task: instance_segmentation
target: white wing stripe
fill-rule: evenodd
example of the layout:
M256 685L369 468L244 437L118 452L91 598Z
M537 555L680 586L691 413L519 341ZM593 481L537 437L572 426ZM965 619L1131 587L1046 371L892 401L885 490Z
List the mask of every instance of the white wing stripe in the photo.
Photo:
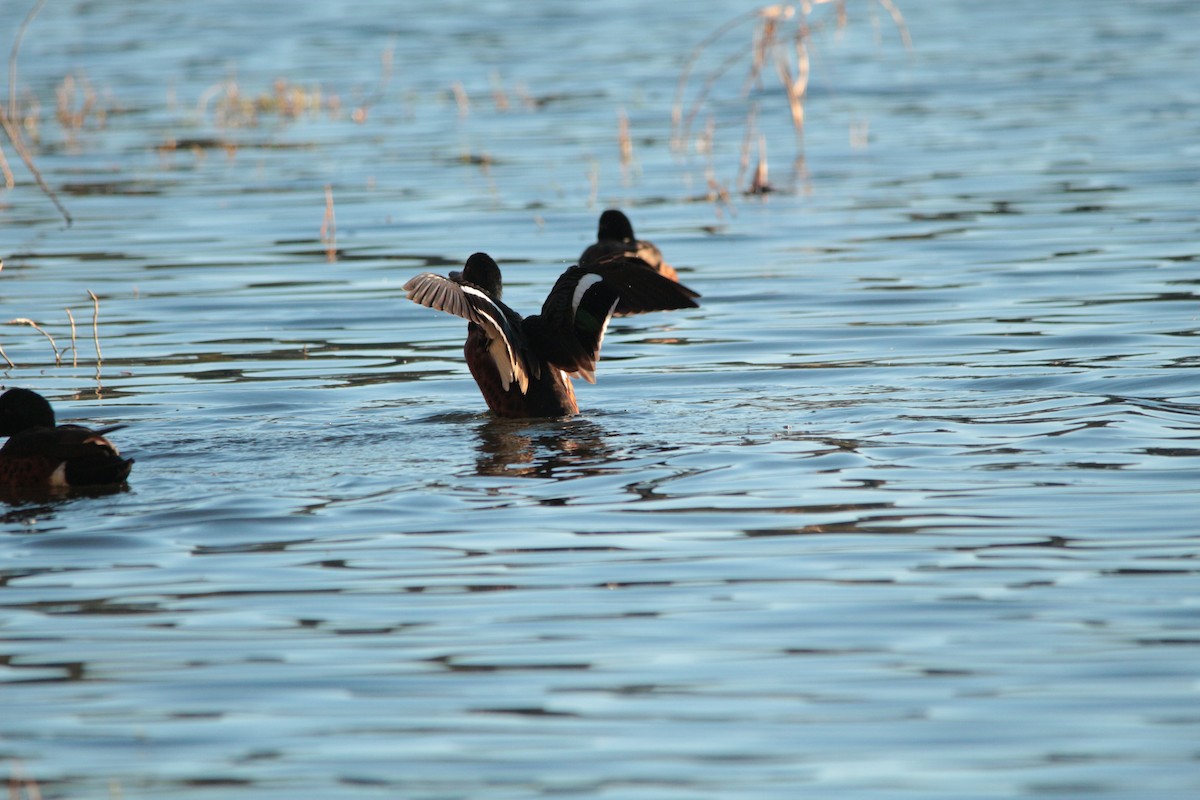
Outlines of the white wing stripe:
M587 273L580 277L579 281L574 291L572 301L572 314L578 311L579 306L584 296L591 287L603 280L600 275L592 273Z

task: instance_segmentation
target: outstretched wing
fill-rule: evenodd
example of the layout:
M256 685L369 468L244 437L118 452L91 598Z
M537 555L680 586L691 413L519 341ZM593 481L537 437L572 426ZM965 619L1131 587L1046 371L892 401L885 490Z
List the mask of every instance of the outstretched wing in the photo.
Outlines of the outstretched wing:
M404 286L407 298L419 304L463 318L481 327L488 340L488 350L497 367L504 390L508 391L513 382L517 382L523 394L528 391L529 373L525 359L521 357L518 347L520 332L514 329L516 315L474 285L426 272L413 277Z
M607 326L614 313L636 313L697 307L698 293L659 274L641 260L619 256L580 266L572 266L561 275L545 301L540 315L523 320L531 341L546 342L544 357L554 365L594 383L596 363Z
M608 257L584 266L588 271L601 275L604 281L615 288L619 296L615 314L623 315L698 307L696 300L700 294L679 283L672 277L675 273L672 268L670 276L659 271L658 266L664 266L659 256L659 264L653 265L642 258L628 254ZM652 274L656 278L648 278L646 273Z

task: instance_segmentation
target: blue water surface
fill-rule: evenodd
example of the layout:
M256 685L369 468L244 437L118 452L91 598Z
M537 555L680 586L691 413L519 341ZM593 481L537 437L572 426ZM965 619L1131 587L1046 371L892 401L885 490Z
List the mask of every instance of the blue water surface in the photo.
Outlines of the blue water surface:
M129 426L111 436L136 463L127 492L63 498L12 498L0 508L0 768L18 796L265 800L275 797L727 799L758 798L1189 798L1200 796L1200 382L1199 378L1200 85L1194 78L1199 7L1185 2L900 3L901 27L882 3L822 4L779 21L780 44L754 76L754 5L630 3L142 3L46 3L20 40L14 111L39 170L73 219L69 227L5 139L16 186L0 190L2 319L33 319L3 327L4 382L47 394L64 420ZM490 418L462 359L463 321L406 302L401 286L418 271L450 271L481 249L503 265L507 303L528 314L589 242L603 208L620 206L703 296L699 310L616 319L608 332L595 386L580 382L578 418L511 422ZM810 73L801 138L781 90L777 54L796 76L794 35L807 19ZM28 6L0 7L0 44L12 42ZM755 164L766 156L771 193L747 194Z

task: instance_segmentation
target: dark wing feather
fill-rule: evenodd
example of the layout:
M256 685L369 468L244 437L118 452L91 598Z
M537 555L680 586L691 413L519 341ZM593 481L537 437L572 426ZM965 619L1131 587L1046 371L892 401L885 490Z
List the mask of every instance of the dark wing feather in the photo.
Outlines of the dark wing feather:
M529 339L545 343L543 356L556 366L594 383L596 363L607 326L614 312L637 313L695 307L699 294L659 274L637 258L615 257L583 266L572 266L561 275L543 305L541 315L524 320Z
M489 297L483 290L469 283L455 281L449 278L426 272L413 277L404 286L408 299L419 304L460 317L478 325L483 329L489 342L488 350L496 364L505 392L515 380L524 394L528 390L529 372L526 359L521 356L520 333L514 329L514 320L520 320L510 309Z
M624 256L606 259L591 265L587 268L601 275L605 281L616 289L620 299L615 312L623 315L698 307L696 300L700 294L660 273L640 258Z

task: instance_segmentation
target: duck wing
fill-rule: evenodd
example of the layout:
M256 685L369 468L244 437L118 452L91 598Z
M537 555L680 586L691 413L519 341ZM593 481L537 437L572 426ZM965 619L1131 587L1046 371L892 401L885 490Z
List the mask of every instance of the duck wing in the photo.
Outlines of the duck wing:
M520 316L499 301L493 299L482 289L470 283L426 272L413 277L404 286L407 298L421 305L460 317L481 327L488 341L488 350L496 365L505 392L516 381L523 393L527 392L530 372L537 373L536 364L531 368L532 360L526 357Z
M596 363L607 326L614 313L637 313L698 307L698 293L659 274L639 259L616 256L582 266L572 266L561 275L544 302L541 314L523 320L528 340L540 343L546 360L567 372L594 383Z

